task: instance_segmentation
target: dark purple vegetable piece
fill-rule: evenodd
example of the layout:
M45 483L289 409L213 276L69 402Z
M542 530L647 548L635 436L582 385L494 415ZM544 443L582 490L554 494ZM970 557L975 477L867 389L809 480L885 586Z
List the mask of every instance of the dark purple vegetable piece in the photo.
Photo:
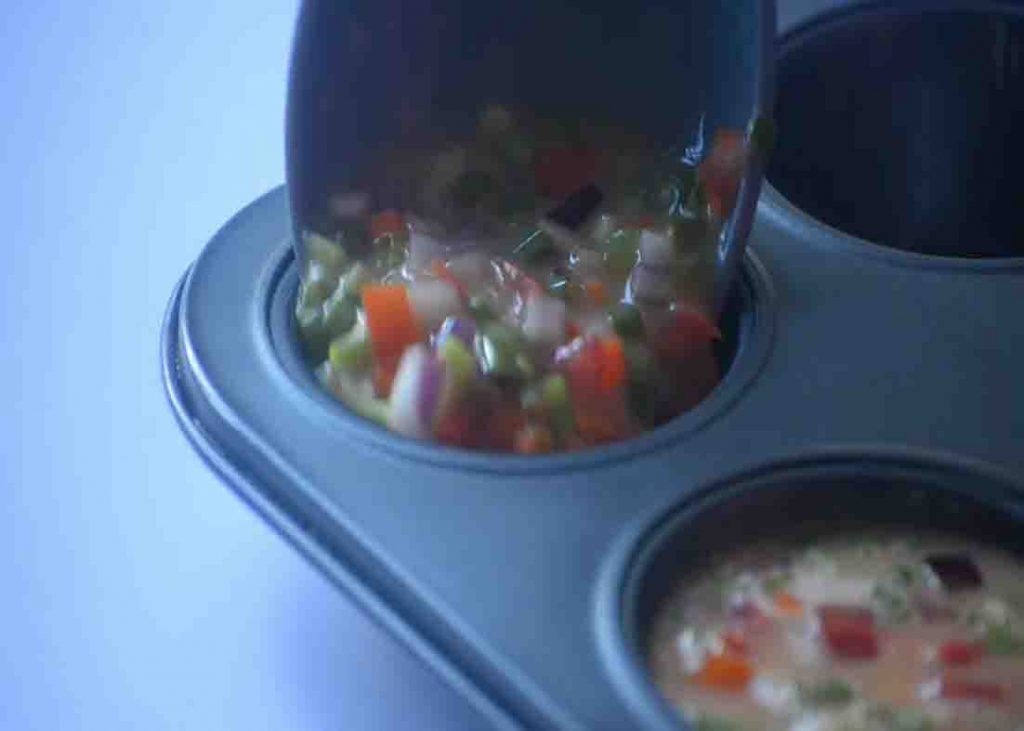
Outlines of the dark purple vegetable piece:
M948 591L953 591L977 588L983 586L983 578L977 565L969 555L961 553L951 553L947 554L932 554L926 557L925 561L940 580L944 588Z
M597 186L591 183L586 185L572 193L560 204L546 214L547 218L553 222L571 230L579 228L590 216L603 201L603 194Z

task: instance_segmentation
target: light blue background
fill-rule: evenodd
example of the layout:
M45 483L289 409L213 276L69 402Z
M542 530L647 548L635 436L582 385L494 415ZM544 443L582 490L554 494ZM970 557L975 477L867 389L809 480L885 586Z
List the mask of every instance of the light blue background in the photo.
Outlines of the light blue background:
M479 718L322 580L203 467L178 430L161 390L157 354L160 320L175 282L211 235L236 210L283 179L284 73L296 1L100 0L7 0L0 10L0 220L5 252L0 268L0 554L2 653L0 668L0 729L415 729L480 727Z

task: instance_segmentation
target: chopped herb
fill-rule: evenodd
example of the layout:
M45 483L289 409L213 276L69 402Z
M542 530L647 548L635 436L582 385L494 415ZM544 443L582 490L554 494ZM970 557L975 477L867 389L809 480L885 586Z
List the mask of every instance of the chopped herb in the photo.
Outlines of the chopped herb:
M887 731L933 731L935 725L930 715L918 708L905 708L895 709L885 706L875 706L869 712L870 720L877 721Z
M1007 624L991 625L985 630L985 642L986 648L990 653L998 655L1024 654L1024 635L1016 632Z
M841 679L828 679L811 685L801 686L799 692L801 703L812 706L838 706L848 704L855 696L853 687Z
M902 589L887 581L880 581L873 587L871 598L882 617L891 622L903 622L908 620L911 614L909 597Z
M770 594L774 594L785 589L791 578L784 572L781 571L767 575L763 582L764 591Z
M743 727L729 720L708 714L702 714L692 721L691 725L694 731L744 731Z

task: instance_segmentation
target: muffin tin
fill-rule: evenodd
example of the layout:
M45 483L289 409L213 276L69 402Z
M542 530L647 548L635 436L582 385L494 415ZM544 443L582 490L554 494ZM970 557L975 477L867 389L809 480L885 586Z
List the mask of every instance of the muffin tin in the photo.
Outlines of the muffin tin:
M213 238L176 289L167 313L161 347L165 385L180 425L209 465L280 533L501 728L609 729L679 727L645 679L636 649L659 595L688 556L745 535L748 522L728 515L761 507L769 527L802 517L780 510L777 495L806 495L802 510L821 509L841 523L845 516L896 516L972 529L990 525L1015 549L1024 532L1024 328L1018 317L1024 297L1024 259L1016 254L980 259L929 256L855 238L810 216L769 185L761 197L740 284L726 312L728 372L707 401L659 430L605 448L543 458L473 454L403 439L356 417L320 388L302 360L289 312L298 285L286 191L277 188L241 211ZM885 9L858 9L796 28L783 42L780 84L785 86L787 43Z

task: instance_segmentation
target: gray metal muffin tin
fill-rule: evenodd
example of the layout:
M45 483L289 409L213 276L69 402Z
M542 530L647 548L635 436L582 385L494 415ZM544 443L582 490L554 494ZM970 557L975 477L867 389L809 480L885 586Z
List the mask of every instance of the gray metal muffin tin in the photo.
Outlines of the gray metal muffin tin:
M1024 482L1024 259L960 260L908 254L847 236L803 214L768 185L757 208L739 300L735 357L721 384L704 403L661 429L627 442L580 453L531 458L475 454L404 440L354 416L321 389L302 361L290 317L297 284L285 190L274 190L237 214L210 242L174 293L162 335L164 382L182 428L211 467L291 543L470 700L499 728L619 729L670 725L672 718L645 686L621 620L632 597L630 566L666 516L740 475L766 474L799 466L873 479L923 469L937 482L995 484L1011 518L1024 526L1012 497Z

